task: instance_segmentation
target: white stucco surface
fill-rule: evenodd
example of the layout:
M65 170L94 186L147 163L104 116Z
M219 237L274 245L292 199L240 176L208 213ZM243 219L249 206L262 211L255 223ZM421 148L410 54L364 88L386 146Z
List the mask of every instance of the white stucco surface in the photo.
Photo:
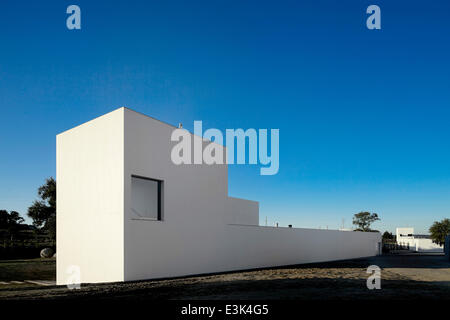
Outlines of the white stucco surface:
M176 143L170 140L174 127L126 108L122 108L60 135L57 140L58 228L58 284L65 283L68 279L63 270L70 264L80 264L83 282L98 282L121 281L167 277L292 264L336 260L377 255L381 237L379 233L369 233L289 228L259 227L259 202L228 197L228 165L174 165L170 158L172 146ZM162 221L157 221L136 218L132 213L131 179L133 175L162 181ZM200 142L200 137L189 135Z
M58 135L57 140L57 168L56 172L57 190L57 284L64 284L70 277L74 276L72 266L79 267L82 282L99 282L120 281L124 279L124 264L123 260L124 236L123 230L124 226L123 211L124 206L123 185L124 178L123 171L124 164L123 149L123 119L124 109L120 109Z
M433 243L431 239L420 237L414 234L414 228L410 227L402 228L396 228L396 240L398 244L405 246L409 245L410 251L423 252L443 252L444 249L443 246Z

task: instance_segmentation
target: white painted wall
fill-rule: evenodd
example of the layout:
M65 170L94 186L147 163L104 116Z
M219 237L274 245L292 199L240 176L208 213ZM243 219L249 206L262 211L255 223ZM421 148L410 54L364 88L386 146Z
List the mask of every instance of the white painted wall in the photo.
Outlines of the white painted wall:
M406 241L409 239L413 239L414 229L415 228L407 227L402 227L400 228L396 228L396 236L397 242L402 241Z
M174 143L170 139L174 127L131 110L122 108L82 126L58 136L58 243L58 283L64 283L63 268L71 263L82 265L83 282L100 282L132 280L167 277L282 265L356 258L376 255L381 237L379 233L344 232L331 230L259 227L258 202L228 197L228 170L226 165L174 165L169 157ZM137 218L132 214L131 175L163 180L162 222ZM91 220L95 221L93 226L86 222ZM199 141L200 137L192 136Z
M405 246L409 245L411 251L424 252L443 252L443 246L439 246L438 244L433 243L431 239L421 238L414 238L414 228L408 227L406 228L396 228L396 240L398 244Z
M68 267L73 265L79 267L81 272L81 282L99 282L120 281L124 279L124 264L123 260L124 234L123 230L124 226L123 212L124 204L123 187L124 179L123 170L124 166L123 147L123 109L119 109L58 135L57 142L56 180L57 184L57 284L66 284L70 275L66 273Z
M227 199L227 165L174 165L170 158L172 146L170 139L174 127L125 108L125 252L125 280L144 279L159 276L167 276L203 272L220 265L211 266L209 261L214 261L220 236L217 235L217 229L222 228L226 223L225 211ZM156 179L163 181L163 221L131 220L131 201L130 179L131 175L136 175ZM200 137L195 136L196 141L201 141Z
M439 246L438 244L433 243L431 239L414 239L414 244L412 247L412 249L418 252L443 252L444 250L443 246Z
M350 232L344 232L336 230L320 230L314 229L241 226L227 226L226 235L228 239L226 249L225 247L223 257L232 257L232 259L225 259L220 264L228 269L239 269L318 262L348 259L362 257L374 256L378 254L378 244L381 240L379 233Z
M228 219L227 223L231 224L246 225L252 225L256 226L259 225L259 202L249 200L232 197L227 197L227 210L226 214Z
M130 193L129 180L132 175L139 175L164 181L164 221L141 221L125 218L125 280L130 280L167 277L290 264L334 260L377 255L380 233L343 232L328 230L259 227L259 203L252 201L228 197L228 177L226 165L173 165L170 159L170 155L173 143L169 140L174 127L127 109L125 113L125 200L126 216L130 217L129 206Z

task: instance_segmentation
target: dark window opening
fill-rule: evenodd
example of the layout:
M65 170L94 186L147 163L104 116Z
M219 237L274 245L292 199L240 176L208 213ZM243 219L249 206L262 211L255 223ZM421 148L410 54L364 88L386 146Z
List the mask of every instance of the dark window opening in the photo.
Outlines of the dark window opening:
M160 180L132 175L131 180L131 209L133 218L139 219L158 220L162 220L162 181Z

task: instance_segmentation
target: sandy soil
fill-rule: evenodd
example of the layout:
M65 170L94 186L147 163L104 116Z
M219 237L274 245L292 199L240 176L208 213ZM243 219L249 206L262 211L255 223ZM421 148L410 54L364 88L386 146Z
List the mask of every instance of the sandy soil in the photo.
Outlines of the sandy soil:
M69 290L65 287L45 287L26 285L0 289L0 299L28 299L32 300L51 299L63 300L70 299L82 300L93 299L128 299L133 300L150 299L269 299L336 300L365 299L450 299L450 263L443 256L433 255L428 256L414 255L391 255L362 259L249 271L160 280L94 285L82 285L81 290ZM368 275L366 271L369 265L378 265L382 270L381 279L381 290L368 290L366 284Z

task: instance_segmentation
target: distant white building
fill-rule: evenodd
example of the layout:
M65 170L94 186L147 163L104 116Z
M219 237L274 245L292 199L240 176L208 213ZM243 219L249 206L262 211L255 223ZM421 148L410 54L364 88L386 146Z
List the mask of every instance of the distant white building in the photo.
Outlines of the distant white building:
M59 134L57 140L57 284L66 284L75 282L86 283L108 282L170 277L216 272L374 256L380 252L381 233L266 227L259 226L259 203L228 196L228 165L216 164L176 165L171 160L171 151L175 142L171 141L171 135L176 127L125 108L121 108L112 112ZM203 141L201 137L189 134L190 139L196 139L198 143L208 145L213 142Z
M409 227L407 228L396 228L396 238L397 244L405 246L409 246L410 250L418 252L443 252L443 247L433 243L429 235L422 235L414 233L414 228Z

